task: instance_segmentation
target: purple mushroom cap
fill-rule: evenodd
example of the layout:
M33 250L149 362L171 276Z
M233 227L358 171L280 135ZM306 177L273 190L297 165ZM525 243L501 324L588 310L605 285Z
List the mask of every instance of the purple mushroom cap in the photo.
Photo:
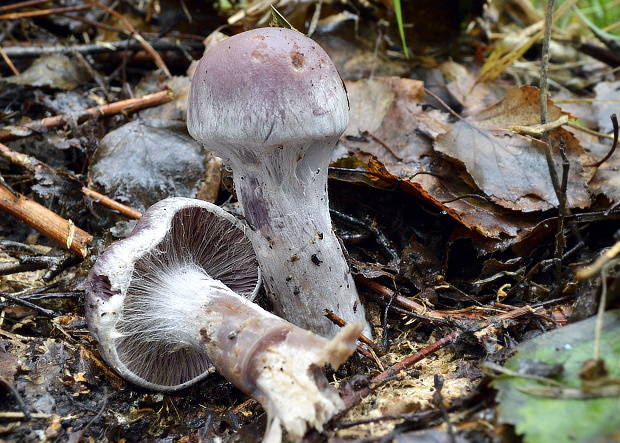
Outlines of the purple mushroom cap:
M259 28L233 36L209 49L198 65L193 76L188 111L188 130L195 139L209 147L213 146L234 148L252 146L258 149L278 145L285 145L316 139L328 139L340 136L348 124L348 101L341 78L328 55L317 43L297 31L283 28ZM218 155L226 155L218 148Z

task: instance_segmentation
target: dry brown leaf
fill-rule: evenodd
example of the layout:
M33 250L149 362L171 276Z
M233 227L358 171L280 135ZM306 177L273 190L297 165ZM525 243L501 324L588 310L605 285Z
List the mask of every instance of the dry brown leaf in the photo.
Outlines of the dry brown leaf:
M534 221L480 198L468 198L445 203L441 203L460 196L478 192L465 171L433 151L431 138L447 131L449 127L445 113L423 107L424 92L422 82L394 77L380 77L373 79L346 83L351 104L351 120L342 143L348 150L368 163L368 168L389 182L398 183L403 191L417 195L423 200L435 206L465 226L489 238L497 239L516 236L534 225Z
M434 145L436 150L462 162L478 187L482 190L496 203L506 208L527 212L550 209L558 204L545 159L544 144L537 140L512 133L508 129L513 126L532 126L540 123L540 116L538 108L539 92L536 88L525 86L508 92L503 100L469 119L461 119L454 123L447 132L438 136ZM557 172L561 176L561 158L557 144L560 139L566 143L567 156L570 162L567 193L568 207L585 208L591 203L586 184L589 178L582 165L591 159L574 136L569 131L559 128L551 131L555 147L553 154ZM549 100L548 121L556 120L562 116L562 110Z

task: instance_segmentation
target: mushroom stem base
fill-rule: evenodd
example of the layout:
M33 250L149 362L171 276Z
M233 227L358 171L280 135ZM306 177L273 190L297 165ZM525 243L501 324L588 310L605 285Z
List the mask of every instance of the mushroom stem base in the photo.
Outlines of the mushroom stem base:
M282 437L281 427L286 430L289 438L295 441L301 439L308 429L318 429L344 407L342 400L321 372L322 367L327 364L335 368L339 367L355 349L355 343L361 329L361 324L351 324L330 341L309 331L300 328L264 310L257 305L238 295L224 286L215 292L211 281L209 301L201 307L209 325L200 329L200 337L209 357L218 371L242 391L258 400L268 414L268 425L263 442L280 442Z

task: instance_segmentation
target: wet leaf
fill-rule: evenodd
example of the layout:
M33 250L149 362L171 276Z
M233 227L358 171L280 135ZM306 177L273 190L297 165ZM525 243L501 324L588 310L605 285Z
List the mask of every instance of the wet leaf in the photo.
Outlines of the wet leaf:
M38 87L42 86L66 90L72 90L86 82L90 77L84 68L73 58L58 53L38 58L30 67L19 75L6 78L5 80L10 83Z
M198 184L204 173L204 160L201 150L201 146L185 133L184 126L161 120L135 120L107 134L102 140L92 159L89 169L89 179L102 189L106 195L129 204L136 209L143 210L158 201L169 196L194 197L198 190Z
M618 114L620 109L620 81L614 82L602 82L597 84L594 89L596 98L597 100L592 104L596 112L596 119L598 123L599 131L605 133L610 133L613 129L612 123L610 119L611 114L615 113Z

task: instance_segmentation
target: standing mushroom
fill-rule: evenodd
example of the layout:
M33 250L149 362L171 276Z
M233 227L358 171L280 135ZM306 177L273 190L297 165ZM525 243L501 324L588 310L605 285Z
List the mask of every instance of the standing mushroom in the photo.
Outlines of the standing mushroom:
M326 336L333 336L337 328L323 316L324 309L329 309L348 322L363 322L365 335L371 333L349 269L339 242L332 229L327 194L327 174L332 150L348 124L348 101L342 81L330 58L317 43L298 32L282 28L262 28L241 33L223 41L208 50L199 63L193 76L188 108L188 129L191 135L217 155L221 156L232 166L235 188L251 231L249 235L257 255L269 296L277 313L295 324Z
M268 426L264 440L278 442L281 438L281 426L293 440L300 439L308 428L322 429L322 425L343 407L343 402L319 370L325 363L337 368L353 351L362 325L351 325L331 341L300 328L264 310L251 301L259 287L260 271L249 241L245 235L245 225L219 207L202 201L183 198L169 198L154 205L143 216L130 236L112 245L99 257L85 283L87 320L91 331L98 340L103 357L121 376L143 387L163 391L182 389L202 379L215 368L242 391L252 396L262 404L268 415Z

